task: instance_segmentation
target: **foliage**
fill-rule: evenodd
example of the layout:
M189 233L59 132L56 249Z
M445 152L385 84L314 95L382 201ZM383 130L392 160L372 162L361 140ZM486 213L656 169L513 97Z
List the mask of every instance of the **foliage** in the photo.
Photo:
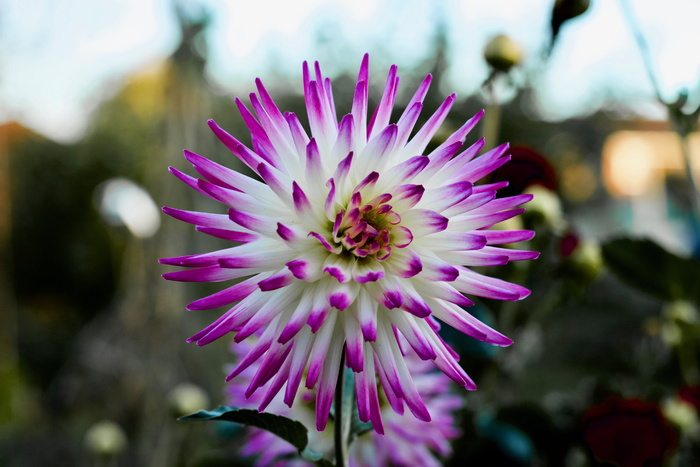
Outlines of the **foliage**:
M312 451L308 448L307 428L301 423L279 415L248 409L243 409L226 406L221 406L211 411L203 410L187 416L181 417L180 420L187 421L198 421L219 420L237 423L266 430L280 437L294 446L303 458L320 467L327 467L332 465L319 454Z
M700 305L700 262L693 258L683 258L668 251L654 241L647 239L620 238L606 243L602 248L607 265L618 277L630 285L643 292L648 293L666 301L681 300L688 300Z

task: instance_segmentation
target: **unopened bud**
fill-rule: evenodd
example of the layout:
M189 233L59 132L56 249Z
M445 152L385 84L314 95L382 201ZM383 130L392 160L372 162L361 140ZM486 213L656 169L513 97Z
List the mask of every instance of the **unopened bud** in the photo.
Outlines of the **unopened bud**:
M105 457L112 457L117 455L123 451L127 445L127 439L121 427L113 421L105 420L97 423L88 429L85 436L85 445L88 451L98 456Z
M525 192L531 194L535 197L527 204L526 208L525 217L533 220L537 222L541 222L555 230L562 228L564 223L562 206L558 195L553 191L539 185L534 185L525 189Z
M674 347L680 345L683 339L683 334L680 326L674 322L668 321L664 322L661 328L661 335L663 342L670 347Z
M598 243L590 241L581 241L569 259L584 277L591 281L598 277L602 270L604 265L601 249Z
M206 393L201 387L188 383L182 383L173 388L169 395L169 402L172 410L177 417L185 416L206 408L209 403L209 398Z
M662 412L667 420L685 432L690 433L695 432L698 428L698 414L695 408L689 403L675 397L666 401L662 405Z
M668 319L676 322L680 324L691 324L691 325L700 323L700 317L697 310L693 304L684 300L676 300L667 304L664 309L664 316Z
M514 41L505 35L501 34L491 39L487 44L484 50L484 59L494 70L506 73L514 66L520 63L523 55L522 48Z
M590 5L590 0L555 0L553 7L554 12L558 13L560 21L562 22L579 16L587 11Z

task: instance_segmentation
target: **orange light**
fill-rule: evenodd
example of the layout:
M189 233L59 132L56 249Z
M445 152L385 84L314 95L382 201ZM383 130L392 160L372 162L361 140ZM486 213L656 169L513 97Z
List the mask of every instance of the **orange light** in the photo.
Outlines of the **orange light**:
M603 147L602 162L603 179L607 190L615 197L634 197L646 194L655 186L662 182L669 173L681 173L685 170L679 138L675 133L668 131L618 131L609 136ZM700 134L692 134L689 139L689 144L695 175L700 177Z

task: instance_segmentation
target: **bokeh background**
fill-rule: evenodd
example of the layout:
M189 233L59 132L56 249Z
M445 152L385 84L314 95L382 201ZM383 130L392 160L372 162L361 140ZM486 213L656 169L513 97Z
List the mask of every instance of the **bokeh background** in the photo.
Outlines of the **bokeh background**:
M236 455L242 441L237 428L175 421L177 416L224 402L224 367L232 359L225 341L197 349L184 340L214 318L216 311L184 312L184 305L216 287L165 282L157 258L209 250L222 245L159 213L162 205L199 210L218 210L167 173L169 164L186 171L183 147L237 168L231 155L206 128L209 117L245 142L247 133L232 100L254 91L254 78L260 75L281 109L302 113L301 62L318 60L333 80L340 114L349 111L353 79L364 52L370 52L375 103L389 66L397 63L402 80L397 108L428 72L436 78L426 103L428 116L451 91L459 96L445 127L456 127L483 107L488 114L469 140L488 135L488 147L510 140L515 161L497 177L511 178L510 194L525 190L537 194L521 223L539 233L530 246L543 252L537 261L492 272L532 288L532 297L512 305L479 301L474 312L517 342L507 350L482 346L448 335L480 389L467 395L460 417L463 433L446 465L578 466L603 464L638 465L639 459L612 452L610 441L657 460L645 465L697 465L700 458L697 410L700 405L698 354L700 281L697 177L700 165L700 139L695 135L700 97L700 3L695 0L432 0L306 0L293 2L221 0L1 0L0 5L0 466L164 466L249 465Z

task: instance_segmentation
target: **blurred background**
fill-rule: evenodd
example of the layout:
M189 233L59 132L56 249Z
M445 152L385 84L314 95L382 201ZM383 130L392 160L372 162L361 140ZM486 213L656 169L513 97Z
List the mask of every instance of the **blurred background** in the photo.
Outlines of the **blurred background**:
M254 77L261 77L281 109L303 114L301 62L318 60L333 82L339 114L349 113L353 84L363 53L371 55L371 101L377 103L389 65L397 63L402 80L396 112L427 73L435 75L424 119L453 91L459 96L445 127L454 129L483 107L488 113L467 141L486 135L488 146L511 141L514 161L492 177L512 180L506 194L528 191L537 195L520 222L538 233L529 247L543 252L539 260L492 271L532 289L532 297L517 303L479 302L473 312L516 340L510 349L486 347L448 335L480 389L466 395L461 418L463 434L448 465L643 465L601 442L640 443L626 452L646 450L661 465L696 465L700 457L698 342L700 319L699 212L700 140L696 133L700 101L700 3L696 0L435 0L301 0L294 2L222 0L0 0L0 466L162 466L249 465L236 455L241 441L235 428L175 421L175 417L224 402L224 367L231 359L225 339L198 349L184 340L214 319L218 311L185 312L184 305L218 287L164 282L158 258L211 250L223 245L160 213L161 205L197 210L220 210L167 174L169 164L187 172L183 147L235 168L237 162L206 128L210 117L245 143L248 135L232 100L254 91Z

